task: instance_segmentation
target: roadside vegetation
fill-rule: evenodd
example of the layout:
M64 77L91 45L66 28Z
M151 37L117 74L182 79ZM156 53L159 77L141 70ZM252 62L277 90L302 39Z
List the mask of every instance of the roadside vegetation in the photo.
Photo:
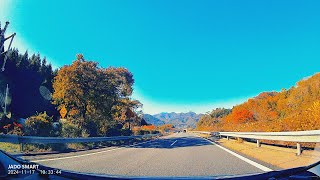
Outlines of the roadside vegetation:
M197 124L196 130L224 131L249 132L269 132L292 131L315 130L320 129L320 72L314 75L300 81L294 86L287 90L283 89L279 92L264 92L242 104L235 106L231 109L224 109L218 108L202 116Z
M2 109L0 116L0 134L11 134L33 136L62 137L84 137L107 136L117 136L137 134L133 129L142 129L138 134L146 134L155 133L160 132L153 128L149 128L148 124L144 121L141 109L142 105L139 101L131 98L134 82L133 75L128 69L121 67L113 67L103 68L96 61L86 60L82 54L78 54L72 64L53 70L52 65L46 61L46 58L40 58L40 54L34 54L29 57L28 53L20 54L16 48L8 52L8 58L5 71L0 74L0 101ZM7 85L9 88L9 93L5 94ZM6 104L6 110L3 109Z
M144 125L139 127L139 126L134 128L133 130L136 135L149 134L150 134L163 133L161 134L167 133L173 130L174 128L175 127L171 124L166 124L157 126L150 124L152 125Z

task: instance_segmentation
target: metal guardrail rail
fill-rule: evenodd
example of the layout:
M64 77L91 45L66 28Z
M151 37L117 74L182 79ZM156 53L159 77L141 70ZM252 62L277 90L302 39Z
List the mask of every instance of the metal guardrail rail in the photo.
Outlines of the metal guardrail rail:
M219 133L220 132L216 132L204 131L187 131L193 133L206 134L210 135L213 134Z
M315 143L319 143L320 141L320 130L313 130L311 131L302 131L282 132L219 132L219 135L223 136L244 138L262 140L274 140L279 141L296 142Z
M302 131L280 132L220 132L198 131L191 131L191 132L211 135L218 136L223 136L229 139L230 137L234 137L250 139L255 139L257 143L257 147L261 146L260 140L272 140L279 141L292 142L296 142L297 144L297 155L300 155L302 151L301 144L299 143L320 143L320 130L311 130L309 131Z
M161 134L151 134L132 136L124 136L104 137L96 137L78 138L74 138L54 137L47 137L27 136L7 135L1 134L0 137L0 142L20 143L21 147L21 151L23 151L23 144L27 143L30 144L44 144L65 143L80 143L99 142L110 141L127 140L134 139L147 138L156 137L160 135Z

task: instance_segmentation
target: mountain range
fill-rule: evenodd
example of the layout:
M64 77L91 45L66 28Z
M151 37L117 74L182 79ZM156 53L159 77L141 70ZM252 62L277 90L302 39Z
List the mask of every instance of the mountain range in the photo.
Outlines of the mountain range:
M152 115L148 114L144 114L144 118L147 123L157 126L165 124L172 124L177 128L186 128L190 127L194 128L199 120L200 118L203 114L197 114L194 112L180 113L170 112L172 113L163 112L158 114Z

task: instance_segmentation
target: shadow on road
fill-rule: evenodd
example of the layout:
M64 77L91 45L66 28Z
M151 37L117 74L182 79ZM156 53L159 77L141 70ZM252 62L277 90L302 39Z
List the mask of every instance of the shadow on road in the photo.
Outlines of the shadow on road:
M176 148L184 147L201 146L212 145L211 143L201 138L193 137L179 137L175 138L159 139L156 140L141 144L132 146L128 148L165 148L169 149Z
M95 147L93 148L81 149L75 150L77 149L68 149L61 151L56 151L40 152L28 152L24 153L10 154L15 157L25 156L29 156L46 155L51 155L64 153L81 152L85 152L89 150L99 149L103 147ZM103 148L109 147L110 146L107 146Z

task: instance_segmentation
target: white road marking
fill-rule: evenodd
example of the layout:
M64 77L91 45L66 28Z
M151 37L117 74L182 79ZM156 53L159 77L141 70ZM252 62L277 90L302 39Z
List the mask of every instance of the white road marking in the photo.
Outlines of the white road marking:
M93 155L112 151L122 149L126 147L130 147L138 145L149 142L153 141L155 140L149 140L151 141L147 141L131 145L128 146L115 148L102 151L91 153L79 155L70 156L57 158L44 159L38 160L29 160L33 162L38 162L51 161L58 160L67 159L80 157Z
M259 169L260 169L266 172L273 171L273 170L260 164L253 161L238 154L228 149L217 144L216 143L204 138L202 139L204 139L216 146L231 154L244 161L258 168Z
M173 146L177 141L176 139L170 146Z

